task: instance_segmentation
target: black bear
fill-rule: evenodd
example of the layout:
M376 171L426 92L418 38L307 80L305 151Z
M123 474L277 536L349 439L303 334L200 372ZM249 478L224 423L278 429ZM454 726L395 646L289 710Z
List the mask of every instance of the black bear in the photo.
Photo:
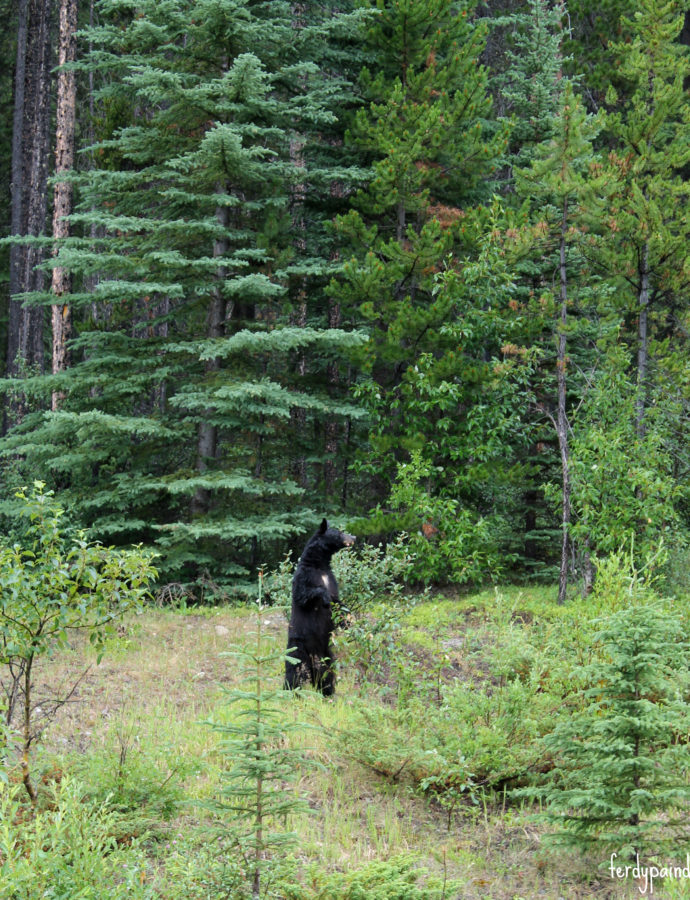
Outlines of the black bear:
M333 554L353 544L355 540L353 536L330 527L325 518L315 535L307 542L292 580L292 605L288 633L288 656L298 661L294 662L286 661L285 688L294 689L309 681L325 696L332 696L335 686L334 658L331 643L331 636L334 628L333 613L333 603L339 599L337 582L329 565Z

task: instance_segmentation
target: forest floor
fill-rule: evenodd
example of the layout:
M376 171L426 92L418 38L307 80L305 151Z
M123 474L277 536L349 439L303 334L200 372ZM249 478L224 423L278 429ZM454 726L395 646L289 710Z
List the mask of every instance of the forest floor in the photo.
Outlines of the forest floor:
M151 609L125 622L97 665L87 644L75 641L69 650L42 662L38 675L39 692L68 694L79 677L74 693L46 730L34 753L34 771L45 787L69 774L83 783L94 796L114 798L125 812L122 841L140 835L147 848L147 868L140 873L164 900L201 900L222 895L206 892L198 873L208 852L208 814L198 803L216 795L223 762L218 735L207 722L225 716L225 690L238 684L235 658L223 654L246 641L256 622L247 608ZM478 793L449 809L421 789L404 756L399 770L361 745L362 733L353 724L363 703L370 710L392 708L400 699L400 665L367 666L341 639L337 696L327 701L315 694L287 700L287 717L312 726L296 739L308 759L298 787L308 795L311 812L290 824L300 834L296 852L303 878L311 863L328 872L350 871L371 862L412 856L415 867L447 884L447 900L519 900L523 898L616 898L642 896L634 880L612 880L606 860L585 860L578 853L550 848L531 805L511 801L507 792ZM510 589L503 594L501 635L496 632L495 593L489 590L470 597L425 599L408 614L396 639L396 654L409 660L416 679L426 668L433 703L434 683L439 694L451 684L479 678L495 696L502 683L495 650L509 633L512 647L535 620L532 610L553 602L546 588ZM282 611L267 607L262 618L268 644L283 648L287 624ZM690 897L690 884L654 885L655 897ZM374 726L368 736L373 747L381 736ZM410 729L424 729L424 723L410 720ZM270 675L280 685L280 670Z

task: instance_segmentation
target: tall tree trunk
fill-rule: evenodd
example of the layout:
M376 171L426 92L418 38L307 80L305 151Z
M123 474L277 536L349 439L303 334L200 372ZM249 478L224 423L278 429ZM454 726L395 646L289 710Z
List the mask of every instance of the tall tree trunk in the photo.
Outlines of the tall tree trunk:
M206 336L210 339L220 338L225 334L226 301L223 295L223 283L227 275L226 268L220 265L217 271L217 281L208 310ZM197 441L197 470L201 475L208 470L208 461L216 458L218 446L218 427L209 420L214 411L209 409L204 420L199 425ZM219 205L216 209L216 218L224 233L214 243L213 252L214 258L220 259L227 254L229 246L226 234L229 223L229 208L225 205ZM191 511L193 516L199 516L208 512L211 499L210 491L202 487L197 487L192 499ZM211 358L206 364L207 377L212 377L220 368L219 358ZM224 193L226 188L222 185L217 192Z
M568 576L569 534L571 515L571 490L569 460L569 443L567 411L566 406L567 328L567 303L566 238L568 214L568 202L567 197L564 201L561 227L559 267L560 271L560 317L558 335L557 364L557 431L562 469L562 534L558 600L558 604L563 604L566 598Z
M55 167L56 176L69 172L74 166L76 105L76 74L72 68L61 68L58 74ZM67 346L71 328L71 317L69 304L65 301L71 290L71 276L64 266L55 266L52 275L52 290L58 301L52 307L52 370L55 375L69 366ZM60 0L59 19L59 47L58 62L61 67L74 62L76 58L76 36L78 5L77 0ZM72 213L72 186L69 180L57 180L54 188L53 237L57 242L69 236L68 216ZM58 408L62 395L54 391L52 398L52 409ZM59 248L56 242L54 255Z
M298 254L303 256L306 250L305 226L303 208L306 197L305 183L297 182L291 186L290 195L292 227L294 236L294 245ZM294 311L291 316L291 324L304 329L307 320L306 279L299 278L294 305ZM295 135L290 141L289 149L290 161L297 171L305 168L303 154L304 142L300 135ZM304 440L307 420L305 408L296 407L291 410L291 422L294 433ZM304 454L299 454L293 462L294 476L301 487L306 489L308 482L307 463ZM296 370L301 382L306 374L307 367L305 352L299 351ZM293 3L293 27L300 27L301 6Z
M51 51L50 34L51 0L28 0L23 11L24 0L20 2L20 29L26 27L26 40L19 34L14 124L21 134L13 134L13 201L12 216L13 234L39 237L45 230L47 199L47 175L50 144L50 59ZM44 285L43 274L35 269L43 258L43 248L30 246L16 248L11 264L11 297L10 304L7 371L11 375L18 375L27 367L43 370L43 308L39 306L24 307L16 294L42 290ZM22 74L23 91L19 83ZM23 62L19 59L23 50Z
M25 96L28 15L28 0L19 0L18 15L17 42L14 88L14 103L11 172L11 235L21 235L24 218L23 212L24 174L23 160L24 154L24 136L23 131ZM23 248L17 244L12 244L10 250L10 297L19 292L19 276L20 262Z

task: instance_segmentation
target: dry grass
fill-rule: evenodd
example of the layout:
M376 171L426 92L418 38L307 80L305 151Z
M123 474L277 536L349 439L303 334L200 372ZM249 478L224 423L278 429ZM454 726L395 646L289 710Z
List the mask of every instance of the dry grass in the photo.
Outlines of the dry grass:
M406 783L391 784L344 755L333 735L347 719L355 686L352 674L344 670L335 701L325 701L315 696L293 701L287 714L316 726L298 738L319 767L304 774L301 786L308 793L314 814L294 823L300 829L300 859L334 870L347 870L368 861L412 852L423 867L462 881L462 891L447 895L465 900L518 900L522 898L616 898L640 896L635 885L612 881L605 872L599 880L583 871L583 862L575 856L557 857L543 848L540 833L527 816L511 808L470 806L455 817L449 830L446 813L419 795ZM193 800L213 794L218 778L217 735L202 722L222 707L223 688L237 683L233 660L220 655L235 642L242 642L254 626L247 611L220 609L194 613L154 609L126 623L120 636L111 642L100 665L95 665L89 646L79 642L41 665L39 680L43 686L67 688L90 665L73 698L45 734L35 765L54 771L87 762L116 766L122 753L141 752L157 763L159 779L177 778L186 797ZM204 813L187 804L173 820L161 827L171 835L184 832L188 839L202 823ZM453 677L462 671L462 632L444 636L452 659L443 677ZM270 610L264 617L268 638L281 647L286 636L283 613Z

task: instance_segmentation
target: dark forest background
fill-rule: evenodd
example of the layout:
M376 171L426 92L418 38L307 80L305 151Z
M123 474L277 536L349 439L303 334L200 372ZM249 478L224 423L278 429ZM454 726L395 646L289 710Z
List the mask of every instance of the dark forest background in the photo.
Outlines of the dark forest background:
M162 581L206 598L243 590L261 565L273 565L325 515L374 541L406 531L418 581L460 584L496 579L559 579L561 601L568 585L587 591L596 575L596 559L625 547L640 566L651 561L672 578L685 570L689 516L689 319L690 21L687 2L592 0L468 3L437 0L320 3L225 0L0 0L4 22L0 79L0 347L5 368L0 466L4 530L15 528L15 490L38 479L55 492L75 524L106 544L143 543L157 548Z

